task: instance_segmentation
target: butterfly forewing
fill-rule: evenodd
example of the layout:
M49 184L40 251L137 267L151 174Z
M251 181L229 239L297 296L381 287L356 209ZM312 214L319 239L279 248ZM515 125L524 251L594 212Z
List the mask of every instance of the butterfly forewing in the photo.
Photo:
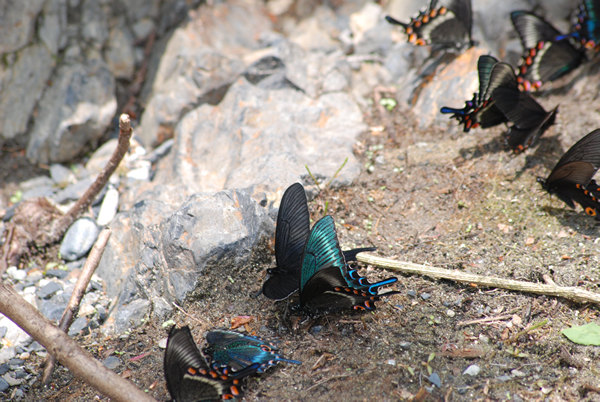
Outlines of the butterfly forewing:
M295 183L286 190L282 198L279 209L276 227L275 244L276 268L269 270L269 277L265 282L262 290L264 295L270 299L279 300L285 299L298 289L303 250L310 229L309 213L305 191L301 183Z

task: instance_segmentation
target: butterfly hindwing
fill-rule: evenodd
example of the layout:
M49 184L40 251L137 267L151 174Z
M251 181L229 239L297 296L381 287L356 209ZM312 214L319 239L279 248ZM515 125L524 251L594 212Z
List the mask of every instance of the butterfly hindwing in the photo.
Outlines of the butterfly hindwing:
M517 89L497 88L493 93L493 97L497 106L512 124L506 136L507 142L511 149L516 152L520 152L534 144L547 128L554 123L557 108L547 113L540 104L528 93L522 92Z
M374 302L382 296L395 293L389 292L383 295L378 294L379 287L387 285L397 281L397 278L389 278L383 281L373 284L357 274L356 270L349 270L339 246L334 222L332 216L326 216L315 224L309 236L304 252L300 290L300 305L311 312L329 312L346 309L365 310L375 310Z
M169 334L164 359L164 371L168 390L172 398L178 402L209 400L220 400L224 395L239 396L239 390L236 380L209 369L195 343L188 327L172 328Z
M576 203L580 204L586 213L598 219L599 205L598 199L600 192L596 183L592 178L600 166L600 129L596 129L584 137L575 144L564 154L546 179L538 179L544 189L550 193L554 194L571 207Z
M535 14L527 11L520 10L511 12L511 20L519 36L524 49L524 56L519 68L519 82L525 90L536 89L540 87L543 82L556 80L580 65L584 56L582 52L574 47L568 40L556 40L562 34L549 23Z
M393 24L402 26L407 34L409 42L418 45L436 45L442 47L450 47L461 48L472 43L471 35L472 25L472 19L471 0L450 0L446 6L442 5L438 7L437 1L432 0L425 11L421 11L417 17L411 19L409 23L404 23L386 15L386 20Z
M236 372L257 364L258 365L257 372L261 373L278 362L284 362L296 364L300 364L299 361L286 359L282 358L275 347L268 343L256 337L242 334L234 331L224 330L214 330L206 333L206 339L209 346L206 348L206 352L212 357L211 365L216 369L230 368Z

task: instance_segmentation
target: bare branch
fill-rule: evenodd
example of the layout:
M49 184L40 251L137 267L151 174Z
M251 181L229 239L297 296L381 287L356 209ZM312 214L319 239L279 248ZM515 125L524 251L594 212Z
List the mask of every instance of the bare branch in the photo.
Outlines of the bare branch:
M0 283L0 312L10 319L41 344L62 364L68 368L78 377L105 395L117 401L154 401L151 397L123 378L108 369L87 352L80 348L78 344L62 331L51 323L44 317L30 304L25 300L8 284Z
M410 262L398 261L360 252L357 256L358 261L395 271L422 275L438 279L446 279L466 283L473 283L480 286L506 289L523 292L559 297L582 303L593 303L600 304L600 294L588 291L575 287L568 287L558 286L554 284L541 284L481 275L416 264Z
M85 263L76 283L67 306L60 320L59 327L63 332L67 333L74 319L78 312L81 301L84 295L89 282L99 263L111 233L110 229L104 228L100 233ZM42 383L47 385L54 370L56 360L53 355L49 355L45 363L44 372L42 378Z
M121 114L119 121L119 127L120 131L117 146L106 166L99 174L95 181L87 190L84 194L65 215L52 223L49 238L49 243L53 243L59 240L69 227L92 203L95 198L100 192L116 169L129 148L130 139L132 134L130 119L127 114Z

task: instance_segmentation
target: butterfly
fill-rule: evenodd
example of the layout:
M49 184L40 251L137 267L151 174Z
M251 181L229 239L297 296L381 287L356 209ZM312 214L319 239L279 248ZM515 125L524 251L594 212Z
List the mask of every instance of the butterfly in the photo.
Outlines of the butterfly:
M549 194L554 194L572 208L576 207L574 202L579 203L587 214L600 221L600 187L592 178L600 166L600 129L595 129L577 142L562 156L550 174L546 179L540 178L536 179Z
M188 326L180 328L172 328L169 334L164 359L164 371L168 390L173 400L180 402L209 400L232 399L241 395L240 382L242 378L255 373L261 365L257 364L249 365L241 370L231 373L209 368L195 343Z
M275 243L276 268L267 269L269 276L263 285L262 292L268 298L275 300L281 300L285 299L298 290L302 260L303 250L310 231L310 221L306 193L301 183L295 183L286 189L282 198L279 209L276 226ZM376 248L360 248L344 251L345 258L350 261L355 260L358 253L365 251L374 251Z
M465 107L461 109L446 107L440 109L441 113L447 114L452 113L451 117L458 120L459 124L463 124L463 131L468 133L471 128L479 127L484 128L491 127L507 121L505 115L495 106L491 96L493 90L502 85L508 86L512 86L512 82L510 76L515 74L511 71L507 71L503 68L493 69L499 63L496 58L488 55L484 55L479 57L477 65L479 80L479 91L473 95L472 100L465 102Z
M575 12L575 21L569 34L557 36L556 40L562 40L570 38L574 38L584 49L592 49L596 51L600 50L600 0L582 0L577 8Z
M548 112L531 96L527 93L503 88L498 88L493 93L493 97L496 105L513 125L511 126L506 134L506 144L516 153L521 152L535 144L541 135L554 123L559 106Z
M406 23L401 22L390 16L385 17L388 22L403 27L410 43L421 46L428 45L438 45L442 47L448 47L463 48L465 45L472 46L473 42L471 37L472 23L472 19L471 0L450 0L447 6L437 6L438 0L431 0L426 10L420 12L416 18L411 18L410 22Z
M584 53L577 49L567 40L556 40L562 35L559 31L542 18L530 12L520 10L511 12L511 20L520 38L525 53L518 70L518 82L523 90L528 91L535 89L539 89L544 82L556 80L579 66L584 58Z
M256 337L242 334L234 331L224 330L214 330L206 333L206 339L209 346L204 351L211 356L211 367L214 369L231 369L238 372L254 365L258 364L257 373L261 373L270 367L280 362L296 364L301 364L300 361L286 359L282 358L275 347L264 341Z
M310 233L304 251L300 282L300 306L306 311L312 314L330 312L348 309L359 310L374 310L376 301L384 297L398 292L392 291L381 294L378 293L379 288L393 283L397 281L397 277L391 277L376 283L371 283L346 264L338 242L334 221L331 216L325 216L316 223Z

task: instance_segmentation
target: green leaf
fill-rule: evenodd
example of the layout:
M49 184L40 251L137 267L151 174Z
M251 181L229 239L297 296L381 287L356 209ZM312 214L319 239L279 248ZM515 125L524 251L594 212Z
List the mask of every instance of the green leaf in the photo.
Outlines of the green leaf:
M585 325L580 326L576 326L562 330L562 334L566 336L570 340L575 343L583 345L589 345L600 346L600 326L595 323L590 323Z

